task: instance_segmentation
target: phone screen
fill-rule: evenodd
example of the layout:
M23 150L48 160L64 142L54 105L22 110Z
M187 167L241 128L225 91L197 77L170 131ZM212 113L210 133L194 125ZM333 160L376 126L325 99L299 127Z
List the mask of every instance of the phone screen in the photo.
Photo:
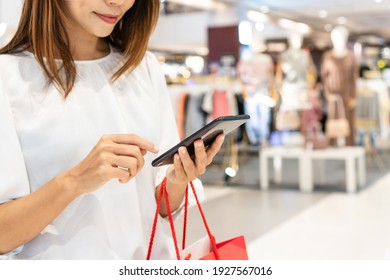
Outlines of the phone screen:
M223 133L226 135L246 122L250 118L249 115L237 115L235 116L226 116L217 118L186 138L176 145L156 158L151 165L155 167L174 163L173 162L173 157L178 151L179 147L185 146L188 152L193 160L195 156L194 147L193 143L198 139L202 139L206 148L213 143L217 136Z

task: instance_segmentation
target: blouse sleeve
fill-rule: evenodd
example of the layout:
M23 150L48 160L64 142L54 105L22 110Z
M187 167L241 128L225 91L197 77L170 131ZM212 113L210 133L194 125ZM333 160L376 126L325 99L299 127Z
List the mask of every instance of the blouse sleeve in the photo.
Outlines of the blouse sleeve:
M5 89L1 85L1 80L0 82L0 161L0 204L4 203L9 201L26 195L30 193L29 183L23 156L12 115L9 101Z
M148 52L147 55L149 72L150 74L154 89L159 95L159 109L160 127L160 140L159 147L161 153L167 150L178 143L180 139L175 116L171 100L165 79L165 78L161 70L161 67L156 57L152 53ZM160 185L165 176L168 165L156 167L155 185L156 186ZM204 199L204 195L203 184L198 178L193 181L200 202ZM194 198L189 191L189 205L196 203ZM179 208L176 212L180 212L181 206Z
M160 152L164 152L179 142L179 136L172 104L167 87L164 75L161 70L161 67L156 57L151 53L147 51L146 55L148 70L154 91L157 96L156 97L158 104L158 113L156 122L159 123L159 142L157 143ZM154 168L155 174L155 186L159 186L165 176L168 165Z

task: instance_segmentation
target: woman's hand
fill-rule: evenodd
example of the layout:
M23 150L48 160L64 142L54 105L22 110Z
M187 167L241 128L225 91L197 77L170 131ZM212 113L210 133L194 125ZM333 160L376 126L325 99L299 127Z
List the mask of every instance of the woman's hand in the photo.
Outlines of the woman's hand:
M180 147L178 153L174 155L174 162L168 169L167 174L166 172L167 183L166 187L169 198L171 211L175 211L180 205L183 199L188 182L192 181L205 172L206 168L211 162L220 149L224 141L224 135L220 134L210 146L206 148L204 145L203 140L198 140L194 142L195 154L195 158L193 161L185 147ZM160 215L165 216L168 214L167 207L164 200L161 202ZM161 187L161 184L156 190L156 199Z
M68 180L70 178L72 188L75 188L80 194L94 191L110 180L116 178L122 183L126 183L135 176L142 168L144 164L144 156L147 151L157 153L158 149L150 142L134 134L118 134L114 135L104 135L83 161L64 174Z
M206 149L202 140L198 140L194 142L195 154L195 158L196 159L192 160L185 147L180 147L178 154L175 154L174 158L174 162L168 170L167 175L167 180L173 184L182 184L186 185L190 181L196 179L199 175L204 174L207 166L212 162L214 157L220 149L224 141L224 135L220 134L212 144Z

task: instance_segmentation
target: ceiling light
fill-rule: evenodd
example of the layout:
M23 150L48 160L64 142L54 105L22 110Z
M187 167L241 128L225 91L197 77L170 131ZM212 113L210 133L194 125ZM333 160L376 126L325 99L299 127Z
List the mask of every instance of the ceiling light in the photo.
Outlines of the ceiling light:
M283 18L279 20L279 25L287 29L291 29L291 27L296 23L290 20L286 19L284 19Z
M256 22L264 22L268 20L268 16L260 12L252 10L248 10L250 11L247 11L247 16L249 20Z
M297 23L296 26L296 30L297 30L303 34L307 34L310 33L311 29L307 24L301 23Z
M286 19L281 19L280 18L279 23L280 26L289 30L295 30L303 34L307 34L310 33L311 29L308 25L304 23L296 22Z
M374 2L379 3L380 3L384 0L374 0Z
M263 13L267 13L271 10L270 9L269 7L264 5L265 6L261 6L260 9L260 11Z
M328 16L328 12L325 10L321 10L321 12L320 10L318 14L320 18L326 18Z
M248 21L241 21L238 28L239 30L239 42L243 45L249 45L251 44L253 39L252 36L252 24Z
M264 23L260 22L257 22L255 26L256 30L260 32L264 30L265 28L265 27Z
M328 32L332 31L333 27L331 24L327 24L324 26L324 30Z
M337 23L341 25L343 25L347 23L347 19L344 17L342 16L337 18Z

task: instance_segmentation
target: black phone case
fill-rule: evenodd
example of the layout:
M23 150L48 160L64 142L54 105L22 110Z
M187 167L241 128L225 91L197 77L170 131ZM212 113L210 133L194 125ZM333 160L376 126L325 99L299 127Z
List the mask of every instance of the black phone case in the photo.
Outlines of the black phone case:
M186 138L176 145L158 157L152 162L152 166L156 167L173 163L173 157L178 151L179 147L185 146L191 158L194 158L194 147L193 142L201 138L204 142L205 147L209 146L216 138L219 134L223 133L226 135L246 122L250 118L249 115L237 115L235 116L226 116L220 117L212 121L191 135Z

